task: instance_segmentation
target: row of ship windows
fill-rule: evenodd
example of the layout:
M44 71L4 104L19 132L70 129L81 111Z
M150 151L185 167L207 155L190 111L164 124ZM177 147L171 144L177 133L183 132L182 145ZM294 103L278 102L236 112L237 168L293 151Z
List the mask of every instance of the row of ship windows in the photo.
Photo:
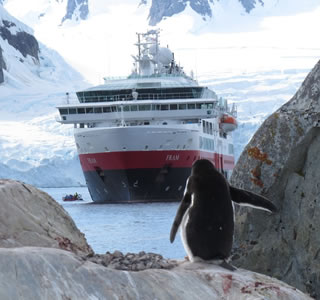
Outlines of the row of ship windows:
M60 108L59 111L61 115L76 114L102 113L116 112L120 112L122 111L126 112L145 111L155 110L159 111L174 110L199 109L213 109L214 103L190 103L188 104L156 104L134 105L114 106L100 107L96 107L74 108Z
M213 135L214 131L213 124L210 122L205 121L203 120L202 122L203 132L207 134Z
M214 140L203 137L200 137L200 149L208 150L213 151L215 150L215 145ZM228 154L233 155L234 153L234 148L233 144L228 144Z

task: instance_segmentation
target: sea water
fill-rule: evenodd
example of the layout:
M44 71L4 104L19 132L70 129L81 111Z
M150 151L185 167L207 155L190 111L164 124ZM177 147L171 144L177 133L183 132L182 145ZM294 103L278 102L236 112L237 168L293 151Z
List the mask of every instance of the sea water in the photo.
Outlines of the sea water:
M158 253L162 255L166 258L182 258L186 255L180 239L180 234L177 234L176 239L173 244L170 243L169 238L170 231L179 203L154 203L132 204L94 204L91 199L88 191L86 187L77 187L75 188L46 188L42 189L62 205L72 218L81 232L85 234L87 241L96 253L101 254L118 250L124 253L132 252L136 253L141 251ZM84 201L63 202L62 197L68 194L73 194L76 192L82 195Z

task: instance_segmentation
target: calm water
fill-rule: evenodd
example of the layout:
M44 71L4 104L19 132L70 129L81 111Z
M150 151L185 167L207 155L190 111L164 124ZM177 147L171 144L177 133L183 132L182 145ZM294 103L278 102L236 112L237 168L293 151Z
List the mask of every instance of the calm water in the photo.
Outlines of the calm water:
M102 254L108 251L120 250L125 253L130 252L137 252L141 251L158 253L167 258L183 258L185 254L180 237L178 233L175 241L172 245L169 240L169 235L171 226L179 203L159 203L137 204L92 204L87 188L50 188L42 189L60 203L73 219L78 227L85 235L88 242L96 253ZM67 194L72 194L76 192L80 193L85 201L67 202L63 202L62 197Z

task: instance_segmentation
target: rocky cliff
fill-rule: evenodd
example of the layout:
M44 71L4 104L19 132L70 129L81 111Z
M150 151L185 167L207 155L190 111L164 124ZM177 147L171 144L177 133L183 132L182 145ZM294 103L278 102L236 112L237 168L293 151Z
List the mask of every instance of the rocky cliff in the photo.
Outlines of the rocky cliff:
M294 97L268 118L262 125L245 148L238 161L231 178L231 184L257 192L269 198L281 210L276 219L268 220L261 218L259 213L240 209L237 214L236 237L235 243L237 247L234 263L244 268L274 276L320 299L320 234L320 181L319 177L320 161L319 151L320 147L320 63L319 61L304 81Z
M0 37L8 42L12 46L16 49L25 57L29 55L33 57L38 61L40 60L38 56L39 52L39 46L37 41L34 36L26 32L19 30L14 22L2 19L2 25L0 22Z

